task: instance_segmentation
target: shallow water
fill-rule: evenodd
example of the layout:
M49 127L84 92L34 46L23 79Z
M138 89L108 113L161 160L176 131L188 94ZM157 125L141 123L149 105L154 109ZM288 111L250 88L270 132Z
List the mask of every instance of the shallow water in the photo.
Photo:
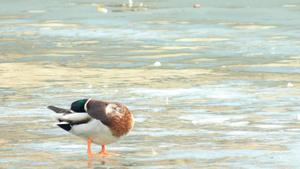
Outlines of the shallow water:
M272 1L266 0L258 2L238 1L223 1L201 2L201 8L192 8L196 2L191 0L179 2L168 0L163 2L154 0L135 1L132 7L128 7L127 1L46 1L29 0L29 1L6 1L1 3L0 16L0 76L1 80L0 127L0 168L169 168L297 168L300 164L299 159L300 141L298 116L300 109L300 91L299 20L300 4L297 0L283 1ZM107 151L120 153L119 157L103 159L88 159L86 152L86 142L54 126L55 121L50 118L51 111L45 107L51 105L68 108L73 101L82 98L92 98L101 100L122 102L129 107L135 118L135 126L126 138L107 146ZM109 13L101 13L96 10L98 6L109 9ZM100 146L92 145L92 152L100 151Z

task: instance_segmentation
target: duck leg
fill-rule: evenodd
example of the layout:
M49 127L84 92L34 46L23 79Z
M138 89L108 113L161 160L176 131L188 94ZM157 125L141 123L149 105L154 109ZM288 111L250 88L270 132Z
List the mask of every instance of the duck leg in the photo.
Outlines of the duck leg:
M107 153L105 150L105 145L102 145L102 150L98 153L100 154L95 154L91 152L91 143L92 141L89 137L88 140L88 148L87 152L89 156L89 157L102 158L106 158L112 156L117 156L120 154L114 153Z
M119 156L119 154L115 153L107 153L105 150L105 145L102 145L102 150L98 153L101 155L102 154L104 156Z

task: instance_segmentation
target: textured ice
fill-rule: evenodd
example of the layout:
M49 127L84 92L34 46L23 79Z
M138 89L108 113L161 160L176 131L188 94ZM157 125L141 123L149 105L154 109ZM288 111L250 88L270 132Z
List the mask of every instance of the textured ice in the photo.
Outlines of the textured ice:
M243 100L251 98L255 98L255 95L254 95L247 93L242 92L242 90L243 89L220 88L222 87L215 86L217 87L211 86L202 86L198 87L189 88L181 89L183 88L173 89L160 89L142 88L138 88L132 89L128 92L134 93L140 95L144 95L148 97L153 98L167 97L178 100L179 99L188 99L186 98L193 99L209 99L224 100L239 99Z
M192 114L190 115L182 115L178 117L179 119L188 120L192 122L190 123L197 124L215 124L226 123L231 119L225 116L220 116L208 115L204 115L198 114L196 115Z
M267 124L261 124L259 125L255 125L255 127L257 127L267 129L274 129L281 128L285 128L286 126L281 125Z

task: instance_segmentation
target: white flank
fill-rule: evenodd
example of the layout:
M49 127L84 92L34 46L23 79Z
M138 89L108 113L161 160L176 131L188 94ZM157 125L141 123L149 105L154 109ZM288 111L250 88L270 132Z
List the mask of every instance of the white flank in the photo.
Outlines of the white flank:
M60 120L67 121L80 121L85 119L89 117L91 117L86 113L70 113L72 114L67 114L62 116L60 119Z
M69 121L74 122L81 121L87 118L91 118L90 117L87 113L75 113L65 114L61 113L58 113L50 115L56 120Z
M76 125L72 126L72 128L69 132L86 140L89 138L91 138L93 143L99 144L100 145L104 145L112 143L118 141L120 138L113 136L110 129L99 121L100 120L93 119L87 123L79 124L81 125Z

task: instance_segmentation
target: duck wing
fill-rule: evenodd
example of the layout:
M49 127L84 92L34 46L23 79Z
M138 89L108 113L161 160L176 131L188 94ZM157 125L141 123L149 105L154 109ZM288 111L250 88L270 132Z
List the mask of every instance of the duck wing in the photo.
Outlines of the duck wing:
M52 114L52 117L60 122L57 123L57 125L65 130L69 131L72 127L73 125L77 125L87 123L91 120L92 120L92 117L90 116L85 112L75 112L71 110L67 109L60 108L53 106L48 106L49 109L54 111L57 114Z

